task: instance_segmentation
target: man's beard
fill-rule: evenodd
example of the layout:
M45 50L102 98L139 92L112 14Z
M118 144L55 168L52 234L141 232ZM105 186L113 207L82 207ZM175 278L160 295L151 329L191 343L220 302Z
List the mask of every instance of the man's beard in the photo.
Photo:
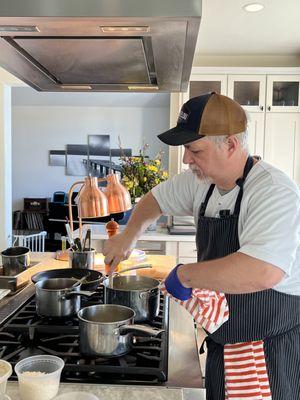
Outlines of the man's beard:
M198 180L202 183L208 184L212 183L212 179L203 172L198 166L191 164L190 163L189 168L193 173L194 174L195 174Z

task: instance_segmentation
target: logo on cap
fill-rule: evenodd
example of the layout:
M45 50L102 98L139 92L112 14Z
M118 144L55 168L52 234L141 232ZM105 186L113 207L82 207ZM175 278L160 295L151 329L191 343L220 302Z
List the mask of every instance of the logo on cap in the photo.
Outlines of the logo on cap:
M190 113L184 112L186 111L181 110L179 115L177 123L187 123L188 118Z

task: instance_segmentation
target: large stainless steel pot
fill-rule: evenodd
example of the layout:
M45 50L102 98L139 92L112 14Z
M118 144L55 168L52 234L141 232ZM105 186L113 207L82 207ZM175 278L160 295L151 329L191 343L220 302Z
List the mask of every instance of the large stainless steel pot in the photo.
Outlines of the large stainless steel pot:
M119 356L127 353L131 348L133 333L144 336L158 336L164 331L146 326L133 324L134 320L135 312L131 309L127 307L118 305L96 305L83 308L78 313L80 337L80 352L85 355L92 356L105 356L103 357Z
M1 253L2 258L3 272L4 275L14 276L24 271L29 267L30 263L30 249L26 247L16 246L18 247L12 247L8 248Z
M77 279L71 278L54 278L52 279L47 279L39 281L35 284L36 294L36 311L40 316L55 317L67 317L75 315L80 310L81 304L80 296L84 295L86 296L90 296L96 292L82 291L81 288L81 284Z
M117 276L113 278L113 287L110 287L109 281L107 278L103 283L105 290L105 294L104 296L106 304L117 304L126 306L131 308L136 312L135 322L140 322L154 319L159 314L160 298L159 286L160 282L156 279L142 276L130 276Z

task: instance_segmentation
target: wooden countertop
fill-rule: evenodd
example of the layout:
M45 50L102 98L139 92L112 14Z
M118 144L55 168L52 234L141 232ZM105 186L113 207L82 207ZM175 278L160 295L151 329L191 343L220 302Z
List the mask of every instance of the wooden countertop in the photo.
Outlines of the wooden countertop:
M176 259L174 256L160 255L147 255L147 259L139 264L148 263L152 264L152 268L143 269L135 271L137 274L151 277L159 279L166 277L171 270L176 264ZM31 276L38 272L51 269L68 268L69 266L68 261L61 261L55 259L55 253L47 252L41 253L37 253L31 252L31 261L39 263L20 274L24 280L29 280ZM96 257L95 269L102 272L104 271L103 254L97 254ZM133 263L127 260L121 263L122 267L125 268L131 266Z

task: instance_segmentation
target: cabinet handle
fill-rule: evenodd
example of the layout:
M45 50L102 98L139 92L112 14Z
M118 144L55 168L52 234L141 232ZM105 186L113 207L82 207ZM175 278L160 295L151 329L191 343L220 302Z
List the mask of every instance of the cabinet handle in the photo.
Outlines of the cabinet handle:
M268 111L271 111L271 106L268 106Z
M262 112L264 110L264 106L261 106L259 107Z

